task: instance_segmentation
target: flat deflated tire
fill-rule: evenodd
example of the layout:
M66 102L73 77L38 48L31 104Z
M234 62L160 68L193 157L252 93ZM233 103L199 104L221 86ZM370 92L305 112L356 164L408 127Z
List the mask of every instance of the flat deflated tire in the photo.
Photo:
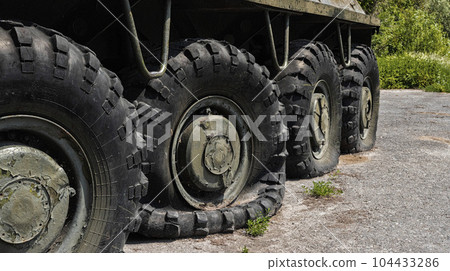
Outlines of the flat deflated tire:
M139 103L138 111L145 136L149 164L148 177L155 181L150 183L150 193L143 201L142 225L139 232L149 237L170 238L204 235L221 232L231 232L246 225L247 220L263 214L272 215L280 208L284 193L286 151L285 146L286 131L281 118L283 109L278 101L279 89L269 78L269 71L255 63L255 57L226 43L212 40L189 40L172 44L168 70L161 78L151 80L148 85L131 87Z
M121 252L129 232L138 229L140 220L138 216L139 200L147 192L147 178L142 174L138 148L127 142L127 116L136 114L135 107L122 97L123 87L116 75L102 67L94 53L57 32L39 26L1 21L0 26L0 212L0 252Z
M343 113L343 120L341 150L344 153L353 153L371 150L375 144L379 111L380 85L379 72L376 58L371 48L364 45L358 45L353 47L351 55L351 66L342 69L342 77Z
M280 101L285 105L289 130L289 140L287 144L289 155L287 162L287 175L291 178L310 178L322 175L331 171L337 166L340 153L340 142L342 110L338 68L332 52L325 44L318 42L310 42L306 40L291 41L290 49L292 53L290 65L276 78L282 94Z

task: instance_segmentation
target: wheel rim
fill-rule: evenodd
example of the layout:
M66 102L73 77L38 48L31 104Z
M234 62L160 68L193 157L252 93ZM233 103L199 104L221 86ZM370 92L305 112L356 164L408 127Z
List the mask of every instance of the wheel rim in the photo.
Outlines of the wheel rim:
M241 117L243 112L238 105L228 98L217 96L208 96L198 101L185 112L175 132L171 148L171 169L176 185L182 196L192 207L199 209L215 209L227 206L237 198L245 185L248 178L252 157L252 140L241 141L242 137L249 132L244 121Z
M366 139L369 133L369 130L371 126L371 123L373 111L373 101L372 92L370 86L370 84L367 79L362 89L361 99L360 122L360 136L362 140Z
M311 134L312 132L311 140L312 153L315 159L321 159L325 154L328 148L329 142L330 121L330 117L329 110L330 112L329 101L329 92L327 84L323 81L319 81L316 86L312 95L311 104L311 110L310 114L312 115L311 124Z
M88 207L91 203L89 195L89 181L92 176L85 153L73 136L66 130L54 122L41 117L26 115L13 115L0 118L0 165L1 169L0 184L0 250L15 252L40 252L51 251L68 252L79 243L83 230L87 223Z

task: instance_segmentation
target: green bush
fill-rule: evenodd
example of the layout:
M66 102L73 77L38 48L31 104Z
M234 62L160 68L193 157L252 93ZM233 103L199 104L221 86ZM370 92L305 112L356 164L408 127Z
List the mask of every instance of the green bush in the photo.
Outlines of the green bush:
M396 88L400 89L407 88L418 88L430 91L441 91L450 92L450 0L360 0L361 5L368 13L372 12L378 15L381 21L380 33L373 37L373 48L378 58L380 70L381 88Z
M381 82L381 87L388 89L398 89L413 88L424 89L428 91L450 92L450 57L444 57L433 55L409 53L400 55L381 57L378 58Z

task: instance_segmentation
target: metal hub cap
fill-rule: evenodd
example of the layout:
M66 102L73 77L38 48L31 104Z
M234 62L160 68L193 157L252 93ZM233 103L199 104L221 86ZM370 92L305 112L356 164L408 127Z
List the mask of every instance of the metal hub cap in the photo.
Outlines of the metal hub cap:
M18 178L5 186L0 192L0 216L2 219L0 223L0 239L11 244L19 244L27 242L31 240L41 233L50 218L50 199L47 191L40 183L31 179L22 178Z
M193 207L198 209L211 210L225 207L233 202L239 195L247 181L251 166L253 144L252 139L240 142L242 137L250 132L247 125L242 117L244 113L234 101L222 96L209 96L195 102L183 115L174 133L171 150L171 169L175 183L183 199Z
M313 154L316 159L320 159L325 152L328 146L328 137L330 124L329 109L328 99L324 94L320 93L314 93L312 97L312 128L313 136L312 134L313 146Z
M235 126L229 120L222 116L218 115L201 116L194 120L183 132L181 136L181 143L178 150L185 153L186 161L188 165L186 169L190 176L194 177L192 181L199 189L206 191L217 191L230 186L233 182L233 178L238 166L238 159L240 152L240 143Z
M68 177L62 168L49 156L41 151L27 146L17 145L7 145L0 148L0 240L13 245L23 244L35 240L39 243L52 243L60 232L67 216L69 202L69 198L76 191L69 187Z
M372 99L372 95L370 89L371 88L365 87L362 88L361 104L360 119L361 119L360 124L360 135L363 140L367 137L370 126L370 122L372 117L373 106Z
M216 175L220 175L231 169L231 163L234 157L232 147L227 137L225 136L214 136L207 144L205 150L205 155L204 160L206 166L210 172Z

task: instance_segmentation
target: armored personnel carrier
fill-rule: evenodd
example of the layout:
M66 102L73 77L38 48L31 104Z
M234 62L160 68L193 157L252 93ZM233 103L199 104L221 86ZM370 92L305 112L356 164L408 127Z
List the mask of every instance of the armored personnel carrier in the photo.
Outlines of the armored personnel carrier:
M336 166L340 153L364 151L373 147L376 135L379 99L379 83L377 63L371 47L371 37L379 25L379 20L366 14L355 0L119 0L31 1L18 0L0 2L0 195L0 252L120 252L129 233L136 232L155 238L172 238L234 231L259 215L273 215L281 207L286 177L301 178L313 177L330 171Z

